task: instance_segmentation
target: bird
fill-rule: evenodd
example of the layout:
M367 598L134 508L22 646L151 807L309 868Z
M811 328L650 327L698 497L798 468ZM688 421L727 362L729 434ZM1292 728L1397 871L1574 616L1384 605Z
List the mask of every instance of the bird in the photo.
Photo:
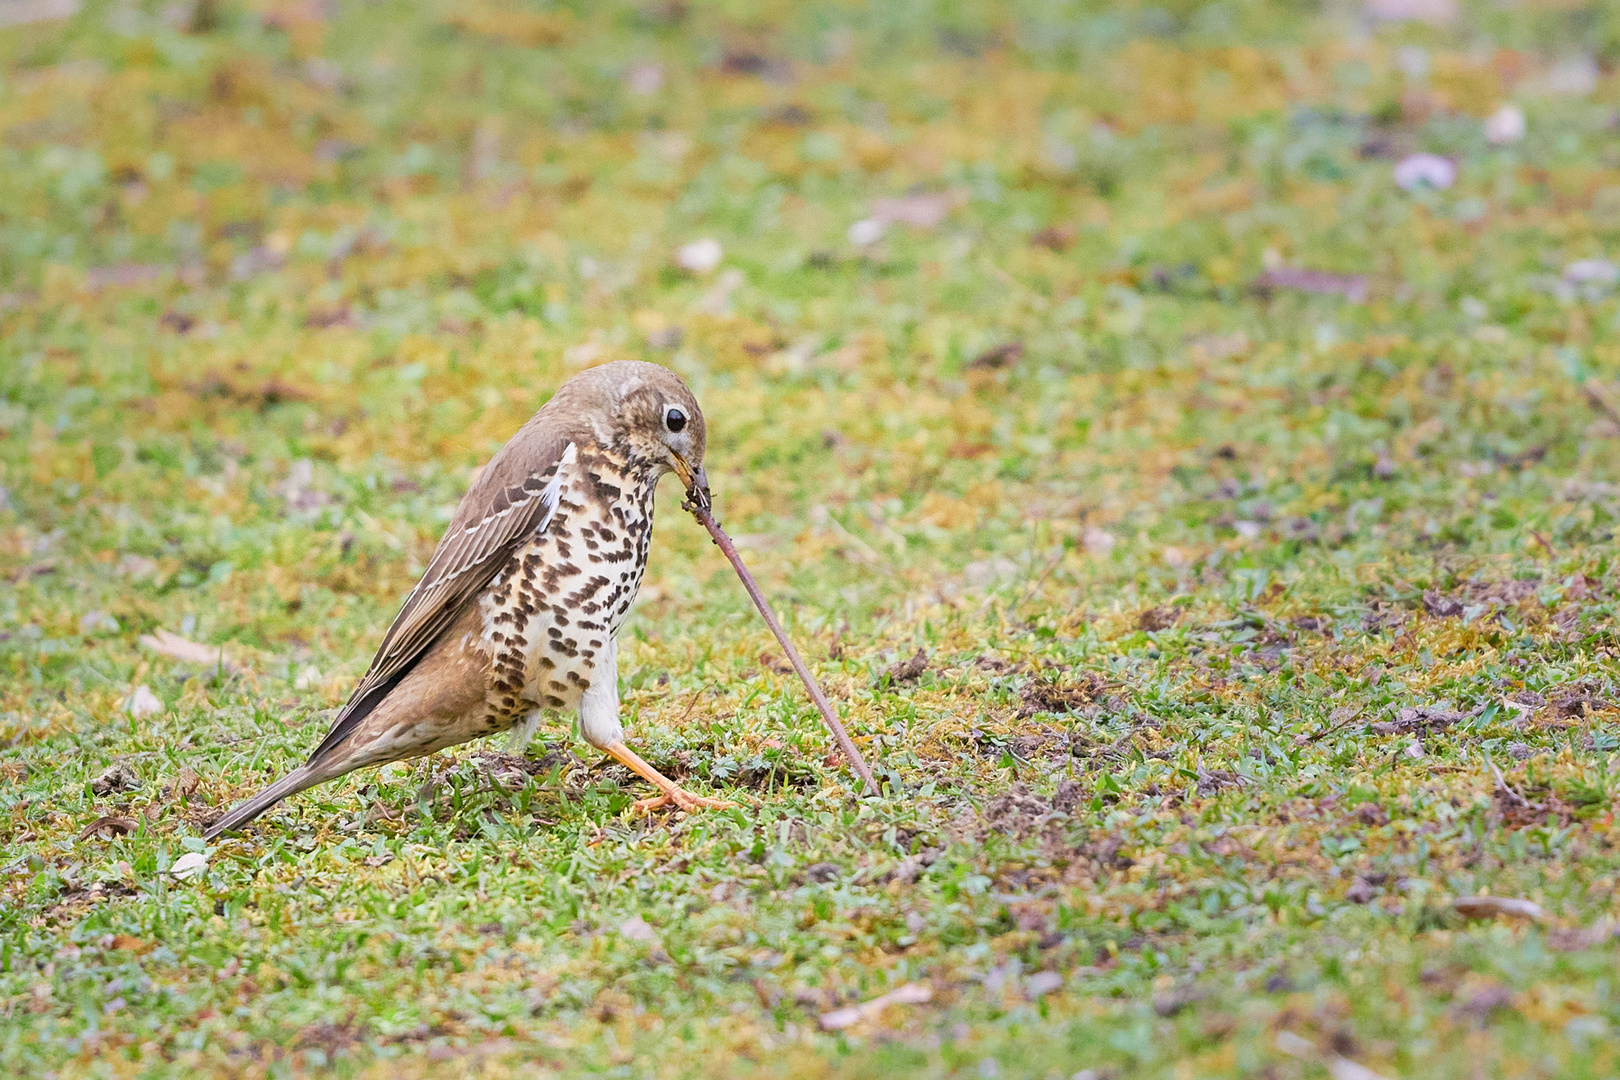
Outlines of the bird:
M643 361L615 361L585 370L567 381L489 461L464 496L419 581L406 598L366 671L324 738L301 766L218 818L203 834L210 840L244 825L291 795L365 767L423 756L484 736L509 731L509 749L519 754L546 714L577 708L583 738L655 786L660 794L632 804L640 812L671 806L687 811L730 808L734 803L689 793L628 748L619 714L617 637L641 583L650 548L655 490L662 477L675 472L687 492L708 497L705 421L697 400L678 374Z

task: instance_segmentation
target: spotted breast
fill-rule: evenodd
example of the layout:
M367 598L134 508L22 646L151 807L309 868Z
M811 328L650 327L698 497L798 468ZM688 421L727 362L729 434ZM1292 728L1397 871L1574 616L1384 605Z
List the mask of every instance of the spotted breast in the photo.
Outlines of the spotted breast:
M536 708L560 710L576 707L595 677L617 679L613 643L636 595L646 565L651 539L656 471L611 448L571 448L548 481L557 485L557 502L549 520L525 544L514 551L482 599L484 637L492 655L489 730L505 730Z

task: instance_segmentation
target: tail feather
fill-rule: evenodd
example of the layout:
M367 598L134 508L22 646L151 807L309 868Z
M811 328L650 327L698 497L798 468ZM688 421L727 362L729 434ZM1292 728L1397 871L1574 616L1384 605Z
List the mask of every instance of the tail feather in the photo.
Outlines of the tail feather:
M255 796L233 808L217 821L208 827L203 834L205 839L212 840L251 821L286 798L330 778L331 774L307 764L296 769Z

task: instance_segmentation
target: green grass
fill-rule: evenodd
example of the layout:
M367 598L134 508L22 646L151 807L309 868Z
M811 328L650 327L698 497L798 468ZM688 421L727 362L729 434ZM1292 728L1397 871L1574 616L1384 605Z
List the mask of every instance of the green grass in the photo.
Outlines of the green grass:
M1392 1078L1615 1075L1618 713L1614 530L1620 499L1620 298L1564 269L1620 245L1620 28L1610 6L1467 4L1451 26L1371 24L1347 6L1296 3L740 4L148 4L118 1L0 32L0 1064L5 1076L1068 1076L1347 1077L1345 1059ZM651 568L620 657L632 746L694 788L738 800L736 811L634 818L645 787L557 726L521 765L478 746L357 775L297 797L239 837L205 847L198 825L302 759L347 695L477 467L574 370L621 356L659 360L687 377L707 410L716 505L885 784L862 799L727 565L666 491ZM857 247L849 227L904 196L936 197L942 217ZM1424 149L1459 164L1454 188L1402 192L1392 162ZM1279 266L1365 277L1357 297L1259 287ZM911 982L933 994L832 1033L821 1016ZM1453 899L1483 893L1539 903L1540 923L1465 920ZM1511 100L1529 117L1522 142L1490 146L1480 120ZM139 642L162 629L215 649L215 662L180 662ZM1570 56L1596 58L1594 86L1553 93L1547 76ZM673 252L704 237L724 246L716 272L681 271ZM184 854L207 856L196 878L170 872ZM138 686L163 708L131 717Z

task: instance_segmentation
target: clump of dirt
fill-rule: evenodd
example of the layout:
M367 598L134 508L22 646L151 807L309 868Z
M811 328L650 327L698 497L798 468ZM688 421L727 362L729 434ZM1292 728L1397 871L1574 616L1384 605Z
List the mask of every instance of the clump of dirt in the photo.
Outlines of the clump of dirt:
M1580 720L1597 711L1616 708L1613 702L1601 696L1605 688L1599 683L1592 681L1581 681L1563 686L1551 691L1548 696L1555 716L1564 719Z
M1363 613L1361 621L1364 630L1370 632L1387 630L1398 633L1406 626L1407 614L1395 605L1376 599L1369 602L1367 610Z
M1067 713L1097 702L1103 698L1107 685L1101 678L1089 674L1076 681L1063 683L1043 678L1032 679L1022 690L1018 718L1026 718L1045 713Z
M1438 590L1427 590L1422 597L1422 602L1425 609L1430 615L1440 618L1447 618L1458 617L1464 613L1465 605L1462 601L1453 596L1441 594Z
M1414 708L1404 708L1400 710L1396 719L1392 721L1378 722L1368 725L1374 734L1385 735L1443 730L1463 720L1472 718L1483 712L1483 707L1478 707L1465 714L1436 706L1422 706Z
M1138 630L1149 632L1159 631L1171 628L1176 624L1181 615L1180 609L1167 605L1162 605L1145 610L1139 614L1137 621Z
M142 784L138 776L124 762L115 762L104 771L101 775L91 782L91 790L98 796L106 796L112 794L139 790Z
M890 684L908 684L917 682L928 669L928 658L926 649L919 647L916 653L909 658L890 666L886 672Z
M1052 809L1057 812L1066 813L1072 813L1077 809L1085 796L1084 790L1076 782L1069 780L1064 780L1059 783L1058 787L1051 800Z
M1422 596L1422 605L1429 615L1439 618L1461 618L1469 606L1482 605L1494 611L1519 605L1536 597L1539 581L1532 579L1489 582L1470 581L1462 584L1449 594L1436 589L1426 590Z
M1478 582L1469 583L1465 588L1468 595L1476 602L1493 602L1503 605L1515 605L1535 597L1540 582L1534 579L1523 580L1501 581L1488 583Z
M986 806L981 816L985 824L993 831L1015 837L1025 836L1039 829L1045 822L1052 809L1050 803L1029 791L1024 783L1018 782L1009 791L991 800Z
M577 759L571 753L549 747L538 757L511 754L493 750L481 750L470 757L469 762L490 778L496 786L508 791L519 791L531 777L547 775L557 768L577 763Z
M1206 796L1215 794L1226 789L1243 786L1251 782L1247 778L1228 770L1206 770L1200 766L1197 775L1197 788L1198 794Z

